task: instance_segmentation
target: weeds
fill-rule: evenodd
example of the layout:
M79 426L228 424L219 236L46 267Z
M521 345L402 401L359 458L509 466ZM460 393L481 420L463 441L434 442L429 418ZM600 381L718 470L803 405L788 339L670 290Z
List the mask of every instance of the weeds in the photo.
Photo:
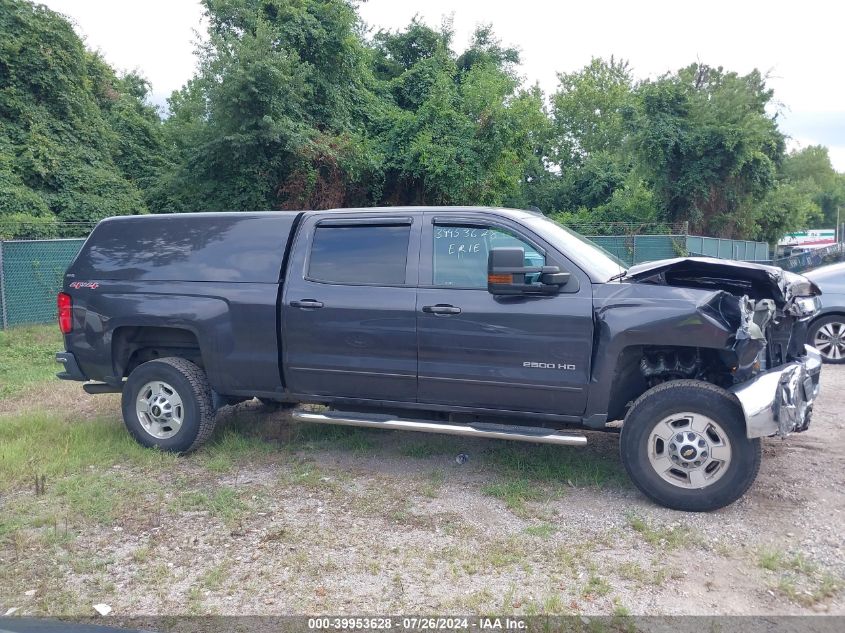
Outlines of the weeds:
M665 527L659 526L655 526L647 520L633 513L628 513L627 518L629 526L636 532L649 544L655 547L660 547L670 549L675 549L682 546L692 544L693 540L691 531L687 528L682 526L671 526Z
M548 523L540 523L540 524L529 526L524 529L525 534L532 536L535 536L543 538L548 538L554 534L557 530L556 527Z
M22 414L0 417L0 491L23 485L30 486L36 475L44 475L44 486L47 492L58 477L80 474L94 468L103 468L118 465L132 465L154 470L167 470L179 459L174 455L142 447L129 436L122 423L112 418L98 417L88 420L66 421L54 413L43 411L33 411Z
M0 401L4 400L22 393L26 388L36 383L52 379L59 370L55 358L55 353L62 348L61 335L56 324L32 326L20 326L7 330L0 330Z
M483 463L501 474L518 479L561 484L601 486L605 485L624 486L630 485L617 458L609 458L606 454L592 451L588 448L579 448L549 445L524 445L517 443L492 442L482 453Z
M835 595L843 589L843 583L841 579L827 572L820 570L818 566L801 553L790 555L783 551L774 548L766 547L759 550L757 554L757 562L758 566L777 575L775 583L770 583L770 587L791 601L804 606L811 606Z
M611 586L608 581L595 573L591 573L586 584L582 590L582 596L587 597L606 596L611 590Z
M484 485L481 491L485 494L496 498L502 500L509 509L515 512L520 513L524 512L526 502L535 501L540 501L549 498L549 493L541 487L524 478L522 479L515 479Z
M183 511L195 511L206 512L211 516L219 519L228 524L234 523L242 519L248 508L248 504L242 499L243 493L228 486L222 486L211 492L197 491L187 491L179 495L176 509Z
M427 481L423 484L421 492L424 496L430 498L435 498L439 496L440 490L444 483L446 476L444 471L440 470L435 470L428 474Z
M103 525L112 525L137 505L145 493L147 487L141 482L109 473L105 474L86 473L67 477L60 480L55 484L53 494L61 499L68 512Z

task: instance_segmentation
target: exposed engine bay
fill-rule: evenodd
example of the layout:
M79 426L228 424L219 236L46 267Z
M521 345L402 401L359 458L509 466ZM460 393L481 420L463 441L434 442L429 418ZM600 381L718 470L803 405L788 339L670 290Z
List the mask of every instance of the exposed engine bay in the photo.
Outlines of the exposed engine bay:
M806 323L819 308L815 296L821 292L813 283L804 277L774 267L705 258L682 258L637 266L629 269L627 278L635 282L678 287L717 290L717 294L698 307L699 311L722 326L735 331L731 349L737 357L730 367L733 383L743 382L761 371L778 366L805 355ZM700 351L689 353L670 350L662 353L659 349L644 356L640 368L647 379L705 377L700 374L706 364L702 360Z
M822 292L807 278L774 267L705 258L680 258L636 266L630 269L625 279L634 283L713 291L697 305L697 313L728 334L723 349L697 345L690 339L687 347L650 345L643 348L639 369L649 388L667 380L696 379L716 384L736 393L743 404L751 433L784 435L807 428L812 402L818 389L819 362L815 350L806 346L807 323L819 309L818 295ZM759 421L759 429L752 431L754 420Z

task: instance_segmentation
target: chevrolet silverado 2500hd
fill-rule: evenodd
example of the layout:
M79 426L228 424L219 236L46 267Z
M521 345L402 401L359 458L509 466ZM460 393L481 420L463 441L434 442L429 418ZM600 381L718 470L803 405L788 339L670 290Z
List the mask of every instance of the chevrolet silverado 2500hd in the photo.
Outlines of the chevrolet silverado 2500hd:
M761 461L760 438L806 430L819 383L820 355L805 343L807 323L818 310L818 288L806 278L772 267L702 258L677 258L626 268L600 248L538 213L506 209L400 207L324 211L155 215L112 218L98 224L67 271L57 306L66 349L56 357L65 367L59 378L84 381L88 393L122 392L123 418L129 431L142 445L183 453L197 448L211 435L216 407L255 397L288 405L318 403L326 409L294 409L295 420L576 445L588 441L578 428L620 433L621 460L635 485L659 504L690 511L713 510L735 501L753 484Z

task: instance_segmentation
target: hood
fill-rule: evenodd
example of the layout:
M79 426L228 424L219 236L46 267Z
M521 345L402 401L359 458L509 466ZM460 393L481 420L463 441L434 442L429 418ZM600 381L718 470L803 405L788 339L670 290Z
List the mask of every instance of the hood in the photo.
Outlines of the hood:
M772 299L781 308L800 297L813 297L821 294L819 287L806 277L786 271L778 267L730 260L700 257L690 257L661 260L637 265L629 268L623 280L631 282L726 291L736 296L746 296L753 300Z

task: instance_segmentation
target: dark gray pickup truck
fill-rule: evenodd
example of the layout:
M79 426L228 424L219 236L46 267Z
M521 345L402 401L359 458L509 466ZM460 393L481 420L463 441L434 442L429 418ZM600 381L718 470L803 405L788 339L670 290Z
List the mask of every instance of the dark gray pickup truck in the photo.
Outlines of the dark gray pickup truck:
M621 458L634 484L659 504L690 511L714 510L738 499L754 482L761 460L760 438L806 430L818 388L820 355L805 343L807 323L818 310L820 290L806 278L771 267L709 259L679 258L627 268L590 242L538 213L506 209L414 207L318 211L137 216L106 219L96 227L67 272L57 306L66 349L56 357L65 367L59 378L84 381L88 393L122 392L123 417L130 433L143 445L181 453L195 449L211 435L216 407L255 397L288 405L317 402L327 408L294 409L293 418L303 421L575 445L588 441L578 428L620 433Z

